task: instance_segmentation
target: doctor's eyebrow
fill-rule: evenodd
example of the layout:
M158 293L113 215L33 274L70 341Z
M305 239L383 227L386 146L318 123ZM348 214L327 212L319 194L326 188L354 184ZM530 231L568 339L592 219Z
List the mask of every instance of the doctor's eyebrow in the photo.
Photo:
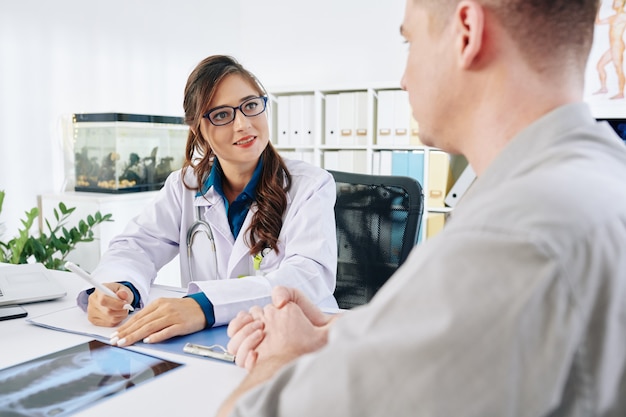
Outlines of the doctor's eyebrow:
M246 96L240 100L240 104L241 103L247 100L252 98L256 98L260 96L257 95L250 95Z
M251 98L256 98L260 96L254 95L249 95L240 99L239 104L240 104ZM220 104L220 105L213 107L207 111L209 112L213 110L225 107L232 107L232 106L225 104Z

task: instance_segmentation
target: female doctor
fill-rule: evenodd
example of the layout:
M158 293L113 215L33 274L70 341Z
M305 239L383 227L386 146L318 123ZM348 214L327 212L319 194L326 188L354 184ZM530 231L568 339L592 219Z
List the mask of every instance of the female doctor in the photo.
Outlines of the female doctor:
M179 335L195 332L211 326L227 324L240 311L271 303L271 289L278 285L298 287L322 307L337 307L334 297L337 249L334 219L335 185L331 175L326 171L300 161L283 160L270 143L266 92L256 77L230 56L212 56L203 60L189 76L184 93L185 122L190 126L183 168L170 175L155 201L128 225L123 233L112 240L93 276L115 292L121 300L90 289L78 295L78 303L87 311L89 320L96 325L116 326L128 316L128 303L138 310L111 337L111 343L124 346L140 341L155 343ZM181 298L161 298L148 303L150 286L160 268L178 254L180 258L182 286L188 286L188 296Z

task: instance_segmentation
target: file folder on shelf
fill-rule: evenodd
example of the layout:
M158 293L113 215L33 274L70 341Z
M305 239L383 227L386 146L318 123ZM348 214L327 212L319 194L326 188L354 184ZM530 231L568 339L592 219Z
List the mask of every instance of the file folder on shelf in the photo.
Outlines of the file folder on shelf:
M356 92L354 95L355 120L354 118L355 145L362 146L367 145L369 119L368 114L368 96L367 92Z
M355 95L351 92L344 93L339 93L339 129L338 146L351 146L356 144L356 138L354 126L355 114Z
M415 118L411 115L410 120L410 131L411 129L410 144L412 146L423 146L423 144L420 139L419 134L419 125Z
M277 136L276 140L278 146L289 146L289 96L278 96L277 101Z
M449 188L451 179L450 170L450 164L449 155L442 151L430 151L429 154L428 184L427 207L445 207L444 200Z
M377 94L378 98L377 103L377 121L376 144L382 146L392 146L394 143L394 100L395 98L394 91L390 90L380 90Z
M294 95L289 97L289 133L288 146L302 146L304 141L303 139L304 133L303 121L304 117L304 97L301 95Z
M377 151L373 152L372 161L372 172L376 175L392 175L392 163L393 151L384 150L382 151Z
M366 151L360 150L339 150L338 153L339 162L338 160L339 167L339 171L353 172L358 173L367 173L367 156Z
M424 185L424 151L411 151L408 155L408 167L407 176L413 178L419 182L420 186Z
M301 138L301 144L307 146L313 146L315 143L315 96L311 94L302 96L302 123L301 127L302 131Z
M411 128L411 109L409 104L408 93L402 90L393 91L394 95L394 135L393 144L396 146L406 146L410 144Z
M445 213L436 213L428 212L426 218L426 238L428 239L433 237L440 232L443 228L445 224Z
M459 177L449 190L444 201L448 207L455 207L458 202L467 190L475 180L476 176L473 170L468 164Z
M407 176L409 169L409 151L392 151L392 170L391 174L394 175Z
M339 133L338 131L339 115L339 98L338 94L327 94L325 98L325 117L324 121L325 125L324 132L325 132L324 139L324 144L330 146L337 146Z
M339 151L323 151L323 165L324 169L329 170L338 170L336 171L342 170L339 164Z
M422 187L424 183L424 151L391 151L391 163L392 165L391 174L411 177L418 181Z

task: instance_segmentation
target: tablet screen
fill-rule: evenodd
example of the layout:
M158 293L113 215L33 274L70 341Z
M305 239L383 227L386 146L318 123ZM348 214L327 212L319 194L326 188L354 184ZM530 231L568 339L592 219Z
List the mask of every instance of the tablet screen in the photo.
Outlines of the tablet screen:
M68 415L101 399L124 391L180 366L181 364L125 349L111 346L101 342L94 340L76 346L0 370L0 415L31 416L63 416Z

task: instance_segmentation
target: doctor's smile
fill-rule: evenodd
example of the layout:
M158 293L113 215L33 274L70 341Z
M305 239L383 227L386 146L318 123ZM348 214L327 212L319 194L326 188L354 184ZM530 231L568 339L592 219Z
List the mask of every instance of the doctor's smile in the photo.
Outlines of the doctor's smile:
M234 143L234 145L245 147L253 142L257 137L255 136L247 136L242 139Z

